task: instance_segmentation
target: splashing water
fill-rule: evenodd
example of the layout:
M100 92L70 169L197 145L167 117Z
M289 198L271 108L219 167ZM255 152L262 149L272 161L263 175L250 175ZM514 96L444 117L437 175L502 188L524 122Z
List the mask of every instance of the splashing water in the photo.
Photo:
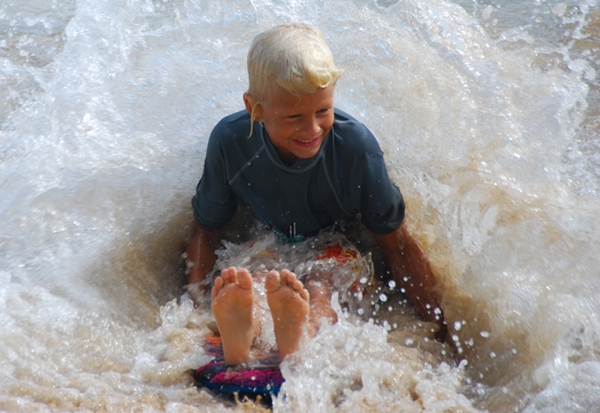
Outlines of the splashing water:
M443 304L458 365L447 347L430 340L428 329L391 285L380 285L359 317L339 309L340 323L325 327L303 352L300 362L281 365L286 381L274 411L399 411L588 412L598 410L600 377L600 276L600 154L599 91L600 12L596 0L466 1L417 0L285 1L125 0L13 0L0 7L0 227L0 389L0 410L11 412L76 411L187 411L260 410L260 406L229 406L192 386L187 371L210 360L202 347L209 315L194 308L182 289L184 280L180 256L191 227L190 199L201 173L208 133L220 118L243 107L241 97L246 87L245 56L252 37L272 25L302 20L320 27L328 39L339 66L346 70L336 89L336 104L370 126L385 152L390 174L406 196L410 229L430 259L443 291Z

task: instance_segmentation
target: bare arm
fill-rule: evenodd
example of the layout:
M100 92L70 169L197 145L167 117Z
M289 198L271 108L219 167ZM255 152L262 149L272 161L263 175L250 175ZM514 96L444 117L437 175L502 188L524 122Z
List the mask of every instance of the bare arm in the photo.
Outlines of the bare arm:
M440 300L436 291L436 282L429 263L416 242L409 233L404 222L395 232L387 234L375 234L375 238L383 252L386 261L398 286L404 290L406 296L419 311L426 321L434 322L440 326L440 330L435 337L443 342L448 329L444 323L444 318L439 304Z
M215 252L220 244L221 236L221 231L210 232L203 229L194 220L194 228L192 237L186 249L185 258L187 268L186 275L188 286L194 286L194 288L187 288L196 304L201 296L206 290L210 290L211 286L200 284L214 267L217 258Z

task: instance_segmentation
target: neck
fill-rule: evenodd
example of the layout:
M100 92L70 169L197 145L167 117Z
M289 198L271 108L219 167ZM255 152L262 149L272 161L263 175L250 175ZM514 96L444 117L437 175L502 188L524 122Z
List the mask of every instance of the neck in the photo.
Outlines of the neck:
M285 153L275 147L277 153L280 159L284 164L288 166L292 166L299 158L296 156L290 153Z

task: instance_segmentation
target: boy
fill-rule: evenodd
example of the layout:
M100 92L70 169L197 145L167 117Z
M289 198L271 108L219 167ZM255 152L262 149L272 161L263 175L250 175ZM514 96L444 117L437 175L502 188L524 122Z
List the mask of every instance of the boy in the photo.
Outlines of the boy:
M339 223L359 216L378 242L395 280L426 320L439 324L438 338L443 338L446 332L430 266L403 223L404 205L400 192L388 177L380 148L367 128L348 115L334 108L333 102L335 85L342 72L336 68L326 40L318 30L305 24L279 26L260 34L254 39L248 55L249 89L244 95L245 110L226 117L214 128L209 140L203 174L192 202L196 218L193 235L187 249L187 283L203 290L209 288L204 281L216 262L215 250L220 246L221 230L232 218L239 202L247 206L260 221L290 241L297 241ZM322 318L336 322L336 315L331 306L331 289L327 282L309 277L302 283L293 272L271 270L266 277L265 286L269 308L273 317L275 337L282 360L298 349L304 332L313 337ZM249 361L251 344L261 327L254 315L253 277L248 270L231 267L222 271L214 281L211 293L211 306L222 340L226 364L235 365Z

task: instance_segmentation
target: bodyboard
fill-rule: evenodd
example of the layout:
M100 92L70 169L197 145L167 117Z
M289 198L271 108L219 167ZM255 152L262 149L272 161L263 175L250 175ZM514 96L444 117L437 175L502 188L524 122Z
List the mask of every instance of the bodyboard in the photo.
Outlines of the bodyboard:
M258 401L268 405L272 405L272 398L277 396L284 381L283 377L279 369L280 359L276 350L272 353L253 355L253 363L239 366L227 366L224 360L222 344L220 336L215 334L206 338L205 343L206 351L214 358L211 362L197 369L194 373L194 379L197 386L208 389L217 396L234 401L236 397L240 400L248 399Z

